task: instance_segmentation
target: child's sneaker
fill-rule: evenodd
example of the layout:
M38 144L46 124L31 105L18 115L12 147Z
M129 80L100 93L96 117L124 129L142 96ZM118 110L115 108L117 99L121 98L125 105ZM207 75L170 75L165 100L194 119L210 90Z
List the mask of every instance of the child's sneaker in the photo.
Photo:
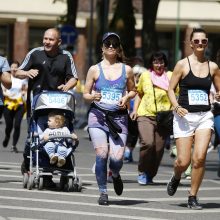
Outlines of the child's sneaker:
M58 157L58 161L57 165L58 167L62 167L66 162L65 158L62 157Z
M52 165L56 163L58 159L58 156L55 154L50 154L50 164L52 164Z

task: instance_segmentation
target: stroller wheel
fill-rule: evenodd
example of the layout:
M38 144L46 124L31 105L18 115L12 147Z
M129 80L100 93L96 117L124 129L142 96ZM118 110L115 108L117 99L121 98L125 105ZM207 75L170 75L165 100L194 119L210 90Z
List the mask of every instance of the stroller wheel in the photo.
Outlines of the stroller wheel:
M29 177L27 173L23 173L23 188L27 188L28 179Z
M42 175L39 179L39 182L38 189L41 190L43 189L43 178Z
M69 180L65 183L64 188L65 193L66 192L70 192L74 191L73 183L73 179L69 177L67 177L67 180Z
M61 175L60 178L60 190L64 190L65 186L68 182L68 178L69 179L67 176Z
M81 178L77 177L74 181L74 185L73 183L74 187L74 191L77 192L81 192L82 190L82 182Z
M27 189L31 190L34 186L34 179L33 175L30 175L28 179L27 185Z

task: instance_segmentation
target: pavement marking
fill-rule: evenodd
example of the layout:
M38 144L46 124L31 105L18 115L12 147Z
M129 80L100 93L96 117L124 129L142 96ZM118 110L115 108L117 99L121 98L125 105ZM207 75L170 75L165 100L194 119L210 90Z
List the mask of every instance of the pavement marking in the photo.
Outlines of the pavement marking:
M0 209L4 209L17 210L27 211L46 212L59 213L66 214L70 214L87 216L91 216L111 218L128 219L128 217L127 215L123 215L109 214L98 212L100 213L88 212L82 211L64 210L49 209L43 208L26 207L22 206L14 206L0 205ZM159 220L157 219L164 220L169 220L167 219L146 217L142 217L134 216L129 215L129 219L133 220Z
M196 210L188 209L184 208L180 210L168 209L155 208L149 207L150 208L144 207L136 207L134 206L132 207L124 205L111 205L111 204L108 206L102 206L104 210L105 209L125 209L141 211L149 211L167 213L177 213L182 214L186 213L190 214L201 213L220 213L220 208L206 209L200 210ZM1 199L4 200L11 200L16 201L14 200L21 201L41 202L54 204L58 203L59 204L65 204L77 206L80 206L101 207L96 203L77 202L60 200L59 198L59 201L46 199L25 198L21 198L4 196L0 196ZM62 212L67 210L57 210L57 212L64 213ZM5 205L0 205L0 208L3 208L4 206ZM12 207L18 207L16 206L9 206ZM158 200L153 201L156 202L158 202ZM27 208L26 206L27 210L31 208ZM220 198L216 198L216 200L218 199ZM38 208L36 209L40 209L42 208ZM148 202L150 202L149 199ZM106 214L109 215L111 214Z
M63 192L49 191L31 190L23 189L5 188L0 188L0 191L4 191L21 192L31 193L42 194L54 195L71 196L75 198L77 197L81 197L98 198L98 195L90 194L86 194L78 192L72 192L74 193L68 192ZM157 198L151 197L153 198L146 198L148 199L137 197L139 198L131 197L127 197L119 196L121 197L115 196L109 196L109 198L116 200L125 200L134 201L132 200L139 201L153 202L176 201L186 201L186 197L163 197ZM203 197L198 199L201 201L201 200L208 201L219 201L220 199L220 197ZM19 200L21 198L17 197L15 197ZM5 196L0 196L0 198L3 197ZM219 210L220 212L220 209Z

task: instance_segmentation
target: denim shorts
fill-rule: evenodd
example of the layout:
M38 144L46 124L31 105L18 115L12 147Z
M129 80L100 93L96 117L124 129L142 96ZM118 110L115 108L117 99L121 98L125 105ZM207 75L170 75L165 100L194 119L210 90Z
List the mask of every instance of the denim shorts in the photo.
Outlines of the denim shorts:
M201 112L189 113L184 116L185 117L181 117L175 112L174 111L173 128L174 138L184 137L188 137L193 136L196 130L203 129L210 129L214 130L214 117L212 112L211 111L207 111L205 112Z

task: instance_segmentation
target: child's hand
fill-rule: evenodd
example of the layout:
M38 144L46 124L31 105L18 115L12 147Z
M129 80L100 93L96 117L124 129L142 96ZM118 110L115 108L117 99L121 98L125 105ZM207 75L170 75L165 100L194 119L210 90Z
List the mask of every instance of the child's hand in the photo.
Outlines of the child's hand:
M49 139L49 135L47 134L46 133L43 137L44 142L45 141L48 141Z
M79 138L77 136L75 133L74 133L71 134L71 135L74 140Z

